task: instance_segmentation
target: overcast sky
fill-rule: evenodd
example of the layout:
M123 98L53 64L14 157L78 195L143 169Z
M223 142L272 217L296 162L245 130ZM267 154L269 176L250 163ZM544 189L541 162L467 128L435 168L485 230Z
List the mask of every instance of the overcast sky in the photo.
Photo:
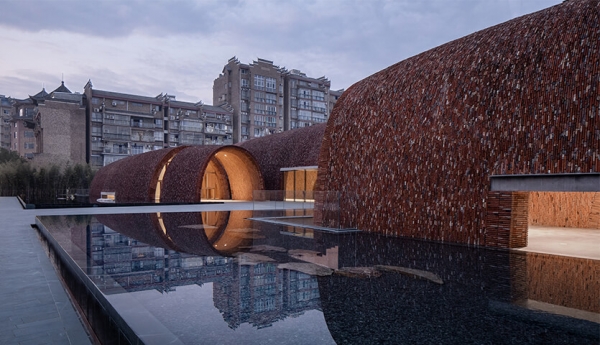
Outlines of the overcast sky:
M83 87L89 78L96 89L152 96L164 92L175 95L177 100L212 103L212 84L230 57L237 56L244 64L260 58L271 60L280 67L299 69L311 77L325 76L331 80L333 89L347 88L356 82L390 65L447 42L502 22L558 4L561 0L252 0L197 0L193 1L127 0L0 0L0 94L21 99L39 92L44 85L48 92L59 86L63 74L66 85L74 92L83 92Z

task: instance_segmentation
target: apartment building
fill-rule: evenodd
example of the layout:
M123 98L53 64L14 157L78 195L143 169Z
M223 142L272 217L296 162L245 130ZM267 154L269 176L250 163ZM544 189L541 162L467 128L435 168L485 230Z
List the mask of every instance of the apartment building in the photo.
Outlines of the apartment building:
M11 122L13 114L13 100L9 97L3 96L5 95L0 95L0 147L6 149L11 150Z
M297 69L288 70L275 65L271 61L260 58L250 64L241 63L237 58L230 58L218 78L213 82L213 104L226 104L232 107L234 128L233 135L234 143L240 142L282 131L326 122L333 107L332 98L330 94L330 82L326 77L315 78L309 77ZM344 90L339 90L334 97L339 97Z
M88 123L88 161L92 167L101 167L128 156L159 149L184 145L224 145L232 143L232 110L226 105L221 107L206 105L201 102L196 103L177 101L175 96L162 93L155 97L141 96L94 89L90 80L83 88L87 103Z
M329 106L329 96L330 82L326 77L314 78L307 77L305 73L295 69L283 73L284 79L284 130L309 126L320 123L326 122L329 114L331 110Z
M250 64L243 64L233 56L224 67L222 72L213 84L213 104L227 104L233 109L233 139L235 143L281 131L284 129L283 110L283 69L274 65L272 61L260 59Z

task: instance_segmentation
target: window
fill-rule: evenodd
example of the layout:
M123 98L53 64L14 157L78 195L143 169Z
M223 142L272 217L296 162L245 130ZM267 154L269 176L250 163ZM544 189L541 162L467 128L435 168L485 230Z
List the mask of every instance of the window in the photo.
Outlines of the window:
M92 104L99 104L100 100L97 98L93 97L92 100Z
M34 143L24 143L24 148L27 149L34 149Z
M311 94L310 90L304 89L300 89L299 92L299 96L305 98L311 98Z
M241 94L241 98L244 99L249 99L250 97L250 92L251 91L243 89L245 90L242 90Z
M265 86L265 78L264 76L256 75L254 77L254 86L258 88L264 88Z
M242 126L241 129L242 136L243 135L247 135L248 133L248 128L246 126Z
M270 105L266 107L266 114L269 115L276 115L276 106L272 106Z
M257 102L265 102L265 93L263 92L254 92L254 101Z
M241 79L241 86L243 87L247 87L251 86L249 84L249 80L247 79Z
M248 72L248 70L246 69L240 69L241 74L247 74Z
M143 105L143 104L135 102L131 102L131 104L130 102L131 106L138 107L142 107Z
M254 110L256 114L264 114L265 112L265 105L263 104L255 104L255 108Z
M306 120L310 121L311 119L311 111L305 110L299 110L298 118L301 120Z
M27 138L33 138L34 136L34 132L32 131L25 131L24 133L24 137Z
M264 126L264 116L260 115L254 115L253 118L253 124L256 126Z
M324 93L321 91L316 90L312 90L312 95L314 100L317 100L324 101Z
M277 95L275 94L270 93L266 93L266 103L272 104L276 104L277 102Z
M134 144L131 151L133 155L143 153L143 146Z
M266 88L269 90L275 91L276 89L276 79L272 78L266 78Z
M203 123L199 121L184 119L185 120L181 121L181 125L180 129L186 131L195 131L199 132L202 131L203 125Z

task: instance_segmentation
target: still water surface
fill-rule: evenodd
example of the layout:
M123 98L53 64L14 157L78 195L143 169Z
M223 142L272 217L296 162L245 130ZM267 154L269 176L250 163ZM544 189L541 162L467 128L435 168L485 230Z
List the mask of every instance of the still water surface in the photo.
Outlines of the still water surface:
M598 344L600 340L599 261L532 253L516 253L388 237L365 233L336 234L298 227L269 224L248 220L253 211L165 213L63 217L42 217L41 222L140 338L149 344L426 344Z

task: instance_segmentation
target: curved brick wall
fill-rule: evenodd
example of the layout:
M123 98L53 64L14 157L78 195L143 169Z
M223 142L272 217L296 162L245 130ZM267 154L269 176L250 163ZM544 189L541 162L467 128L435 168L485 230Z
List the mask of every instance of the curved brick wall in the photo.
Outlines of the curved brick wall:
M514 213L525 208L524 219L526 232L526 196L490 192L489 176L497 174L571 173L600 171L599 151L600 59L600 1L583 0L567 2L490 28L451 42L398 63L359 82L344 92L334 109L328 122L319 159L318 190L340 191L342 225L352 225L365 230L428 239L494 246L512 246L513 234L502 233L508 227L524 227ZM317 199L316 216L327 222L328 215Z
M160 228L157 213L146 213L144 214L121 214L99 215L95 216L98 221L113 230L149 245L164 248L169 248L175 250L179 250Z
M91 203L96 203L96 200L101 197L101 192L115 192L117 203L154 203L154 191L161 167L174 155L186 147L177 147L149 152L128 157L112 163L98 170L91 184L89 198Z
M200 191L202 184L202 178L210 160L216 158L227 173L231 192L233 199L244 200L252 200L252 190L263 190L263 181L258 168L254 159L246 150L237 146L195 146L187 148L176 155L169 165L164 176L161 194L161 202L200 202Z
M200 197L199 192L201 188L203 174L210 159L220 147L215 146L195 146L188 147L173 158L168 167L164 176L161 191L161 202L200 202Z
M161 213L169 239L176 245L177 250L196 255L215 256L221 255L213 248L210 242L205 231L201 213ZM223 218L219 225L223 228L227 225L228 212L220 212L219 216Z
M283 186L281 168L289 167L310 166L317 166L322 141L325 128L325 123L313 126L300 128L255 139L237 144L246 149L254 156L261 170L265 183L265 190L282 190Z

